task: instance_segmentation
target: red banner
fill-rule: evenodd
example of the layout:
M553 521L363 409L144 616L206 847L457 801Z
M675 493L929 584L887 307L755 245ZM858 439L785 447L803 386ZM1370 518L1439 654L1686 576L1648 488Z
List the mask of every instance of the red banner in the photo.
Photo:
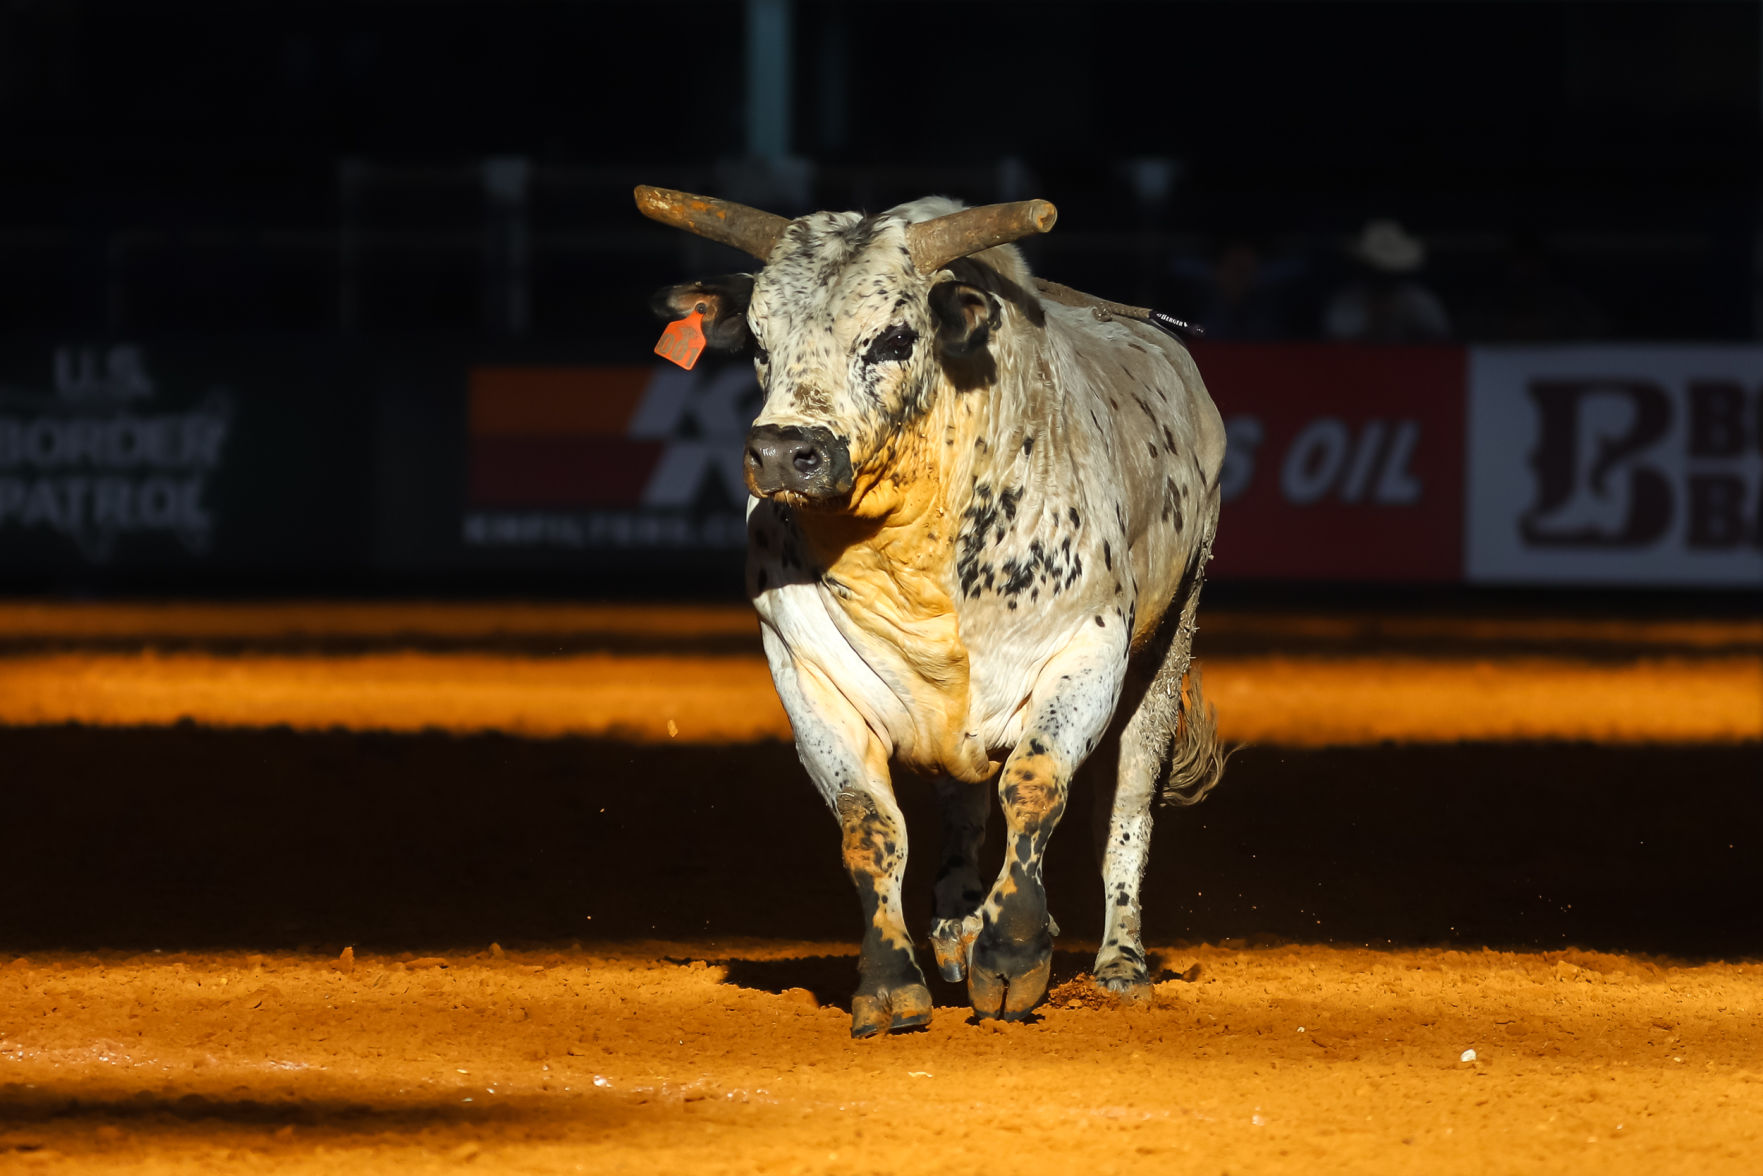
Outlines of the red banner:
M632 441L627 431L653 372L653 365L622 367L477 367L470 372L470 500L477 507L636 506L663 447L656 441Z
M1194 349L1204 380L1230 431L1214 578L1378 582L1447 582L1461 579L1466 361L1462 348L1207 344ZM543 546L728 545L742 540L741 438L760 400L749 369L739 364L687 372L655 363L644 367L478 367L470 375L469 543Z
M1199 344L1193 352L1229 432L1222 515L1211 574L1214 578L1419 582L1457 581L1462 577L1463 459L1466 357L1463 348Z

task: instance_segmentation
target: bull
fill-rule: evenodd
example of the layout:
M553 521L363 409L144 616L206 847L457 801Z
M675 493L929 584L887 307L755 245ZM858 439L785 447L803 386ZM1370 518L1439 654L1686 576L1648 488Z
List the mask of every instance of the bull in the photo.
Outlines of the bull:
M1014 241L1051 228L1057 211L1045 200L967 208L943 197L921 199L876 215L821 211L794 220L725 201L639 186L636 204L650 218L737 247L762 263L756 270L664 287L654 306L667 319L699 314L711 349L751 353L765 402L746 439L744 465L749 501L746 588L759 616L765 652L805 770L839 822L844 862L865 919L850 1029L855 1038L927 1023L933 1005L901 908L909 839L890 773L894 765L934 777L943 833L929 941L944 978L963 980L978 1018L1024 1019L1045 996L1056 923L1049 914L1041 864L1079 767L1105 744L1114 770L1098 783L1095 824L1104 885L1104 929L1094 979L1126 1000L1149 1000L1152 980L1141 935L1140 889L1151 837L1153 797L1192 804L1219 781L1224 758L1191 656L1197 605L1216 530L1225 429L1186 347L1143 314L1032 277ZM988 886L978 864L994 780L1006 830L1003 865Z

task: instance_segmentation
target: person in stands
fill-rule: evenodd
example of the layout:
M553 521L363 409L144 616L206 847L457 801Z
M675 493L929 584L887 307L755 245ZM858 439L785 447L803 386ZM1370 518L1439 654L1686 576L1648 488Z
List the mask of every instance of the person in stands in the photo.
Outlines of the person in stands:
M1370 220L1347 251L1354 275L1326 302L1322 323L1324 335L1331 340L1379 343L1421 343L1445 340L1451 336L1450 319L1440 299L1418 278L1427 256L1424 243L1391 218Z

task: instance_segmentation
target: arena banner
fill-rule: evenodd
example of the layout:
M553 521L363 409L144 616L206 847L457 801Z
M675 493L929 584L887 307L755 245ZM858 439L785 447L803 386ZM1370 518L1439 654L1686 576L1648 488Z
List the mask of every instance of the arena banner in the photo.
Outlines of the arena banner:
M1413 582L1457 580L1461 574L1463 352L1456 348L1213 345L1196 349L1209 388L1225 415L1230 441L1224 483L1224 519L1213 574L1219 578ZM733 361L685 371L666 363L625 366L550 364L479 364L467 376L469 435L462 543L481 557L596 552L602 565L661 548L677 553L736 549L745 544L742 441L761 399L749 365Z
M1336 345L1250 345L1213 343L1193 347L1207 387L1225 420L1228 437L1220 528L1211 575L1216 580L1245 579L1420 583L1457 581L1462 575L1462 554L1464 351L1455 347L1375 347Z
M1763 587L1763 348L1751 346L1489 346L1473 349L1469 359L1467 577L1474 583L1700 587Z
M61 583L103 585L148 567L200 576L211 569L288 566L317 570L365 561L371 538L360 507L371 493L371 433L349 377L352 364L333 346L236 341L107 341L77 343L17 342L0 345L0 566L8 575L54 572Z
M659 362L629 366L553 365L477 365L469 371L467 500L461 538L468 548L506 551L730 550L744 546L746 493L741 466L745 434L760 405L760 393L750 364L705 362L690 371Z
M601 364L579 347L366 346L312 339L0 340L0 583L107 591L146 584L324 583L369 577L619 592L738 593L745 506L741 441L761 402L750 364L707 360L688 373L666 363ZM1214 579L1307 582L1743 588L1763 583L1763 349L1755 346L1382 347L1200 343L1193 350L1230 435Z

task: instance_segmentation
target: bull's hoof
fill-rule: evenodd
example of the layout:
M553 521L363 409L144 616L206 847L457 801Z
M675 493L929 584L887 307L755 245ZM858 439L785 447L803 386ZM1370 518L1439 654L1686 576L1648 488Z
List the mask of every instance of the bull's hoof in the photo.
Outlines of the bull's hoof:
M975 1014L982 1019L1024 1020L1044 997L1050 977L1051 937L1044 933L1025 943L1005 939L991 927L974 940L968 971L969 999Z
M939 919L933 924L930 939L940 973L945 980L956 984L966 977L967 963L972 945L982 926L982 921L977 913L962 919Z
M1125 1003L1139 1005L1148 1005L1154 1000L1153 987L1148 977L1143 975L1135 976L1117 974L1105 976L1097 973L1095 980L1100 987Z
M909 1029L927 1024L932 1016L932 1001L928 988L922 984L910 984L873 993L859 993L853 998L851 1036L859 1039L890 1031Z
M1130 944L1106 945L1098 955L1094 971L1095 983L1126 1003L1147 1004L1153 1000L1152 982L1142 950Z

